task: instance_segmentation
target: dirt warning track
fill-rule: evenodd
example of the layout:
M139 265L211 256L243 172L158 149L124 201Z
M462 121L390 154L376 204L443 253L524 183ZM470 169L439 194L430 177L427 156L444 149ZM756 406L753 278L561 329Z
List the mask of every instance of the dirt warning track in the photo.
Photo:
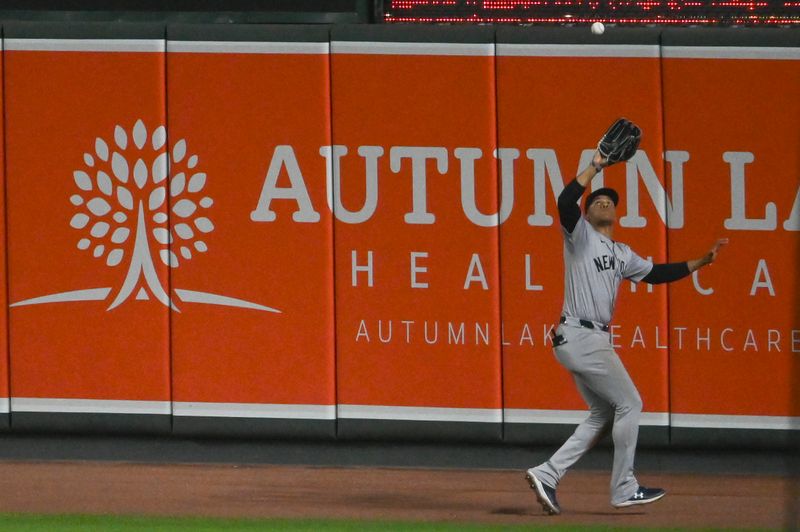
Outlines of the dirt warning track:
M790 478L776 476L734 475L638 474L644 485L661 486L669 492L666 498L654 504L615 511L608 503L608 474L594 471L572 471L562 482L558 495L564 514L554 517L543 515L523 477L522 471L272 466L208 465L162 465L97 462L4 462L0 464L0 512L117 514L163 516L247 517L252 518L341 518L352 519L467 522L497 524L601 524L618 526L752 527L779 528L791 526L789 502L793 489Z

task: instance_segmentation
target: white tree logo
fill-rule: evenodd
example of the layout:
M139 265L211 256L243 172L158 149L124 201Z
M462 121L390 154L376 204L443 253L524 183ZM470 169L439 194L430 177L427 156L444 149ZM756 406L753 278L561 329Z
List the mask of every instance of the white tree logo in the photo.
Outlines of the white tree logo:
M72 172L77 190L69 199L76 210L69 223L71 227L81 232L76 248L89 253L110 268L126 267L125 279L107 310L112 310L127 300L136 288L140 287L134 299L147 300L152 296L174 310L179 311L157 275L154 256L170 268L176 268L209 249L202 237L215 229L207 211L214 205L213 199L203 192L207 178L207 174L198 170L198 155L188 153L186 139L174 143L171 154L166 150L167 132L163 125L156 128L150 136L143 120L137 120L130 134L118 124L115 128L112 143L98 137L95 141L93 153L83 153L83 169ZM225 305L274 312L279 310L247 301L211 293L174 288L175 295L183 302ZM37 304L74 301L105 300L113 289L106 287L56 293L13 303L11 307Z

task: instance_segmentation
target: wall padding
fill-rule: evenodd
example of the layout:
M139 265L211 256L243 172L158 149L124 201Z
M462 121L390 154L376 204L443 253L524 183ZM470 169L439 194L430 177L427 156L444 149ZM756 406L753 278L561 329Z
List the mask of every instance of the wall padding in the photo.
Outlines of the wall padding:
M493 33L485 28L333 27L332 36L333 144L348 152L340 158L340 195L334 186L335 230L337 329L337 391L339 406L339 435L345 437L500 439L501 409L498 230L492 219L497 210L496 166L492 154L496 136Z
M170 26L167 47L168 112L173 166L170 188L172 250L180 265L172 270L172 288L178 299L171 315L175 431L179 433L305 437L333 437L335 426L332 215L326 204L326 161L319 151L330 143L329 41L327 28L284 26Z
M11 396L12 421L15 429L168 431L171 424L168 291L168 267L148 244L166 224L166 205L153 201L153 194L166 175L164 53L163 26L134 26L19 24L5 26L5 101L7 173Z
M665 31L663 58L666 149L685 154L683 182L685 202L685 225L668 230L670 261L701 254L718 236L731 239L717 263L700 271L693 281L670 286L672 433L674 443L738 445L787 443L787 428L798 428L797 384L800 380L800 327L797 258L800 254L800 130L796 127L800 116L800 36L790 31L754 31L749 33Z

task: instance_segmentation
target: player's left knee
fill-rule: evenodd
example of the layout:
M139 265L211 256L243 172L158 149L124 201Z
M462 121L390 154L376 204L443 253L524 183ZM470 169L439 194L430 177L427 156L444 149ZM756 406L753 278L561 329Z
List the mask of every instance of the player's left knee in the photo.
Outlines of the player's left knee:
M638 414L642 412L643 404L640 396L637 393L636 395L622 402L616 406L616 415L627 414Z

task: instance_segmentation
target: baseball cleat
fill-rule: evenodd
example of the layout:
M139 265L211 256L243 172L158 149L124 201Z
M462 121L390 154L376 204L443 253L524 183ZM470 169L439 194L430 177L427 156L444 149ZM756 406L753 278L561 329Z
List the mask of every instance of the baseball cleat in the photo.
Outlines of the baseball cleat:
M538 502L542 505L543 510L550 515L557 515L561 513L561 510L556 498L556 490L542 483L534 474L532 469L529 469L526 473L525 477L529 484L536 494Z
M665 496L665 490L658 488L648 488L640 486L636 492L627 500L621 503L612 505L617 508L622 508L637 505L649 504L658 500Z

